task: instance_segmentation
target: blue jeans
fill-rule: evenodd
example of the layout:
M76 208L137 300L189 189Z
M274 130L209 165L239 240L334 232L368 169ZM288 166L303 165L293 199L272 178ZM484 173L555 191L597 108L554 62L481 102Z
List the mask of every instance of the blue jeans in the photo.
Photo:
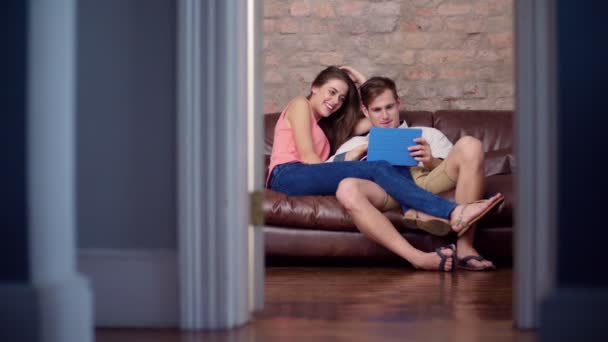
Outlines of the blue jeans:
M292 196L311 195L335 195L340 181L346 178L356 178L369 180L377 184L401 204L404 211L411 208L439 217L449 219L450 212L458 205L450 201L435 195L417 186L411 177L408 167L396 167L385 161L349 161L345 162L334 162L315 164L305 164L298 162L287 163L275 166L271 173L270 189L279 192Z

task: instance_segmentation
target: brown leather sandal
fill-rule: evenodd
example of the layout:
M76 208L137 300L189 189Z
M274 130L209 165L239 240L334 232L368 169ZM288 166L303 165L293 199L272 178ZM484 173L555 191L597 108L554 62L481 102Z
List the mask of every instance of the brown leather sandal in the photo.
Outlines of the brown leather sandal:
M498 198L485 209L476 216L469 221L465 223L462 218L464 212L470 204L483 202L488 200L480 200L468 203L463 206L459 214L457 219L451 222L452 227L456 226L457 227L464 225L461 229L457 234L459 238L466 233L475 223L487 214L498 205L504 201L504 195Z
M445 221L438 219L420 219L418 216L418 211L414 209L411 209L403 215L403 219L404 225L410 228L419 229L429 233L433 235L440 236L444 236L449 234L453 230L451 224L447 220Z

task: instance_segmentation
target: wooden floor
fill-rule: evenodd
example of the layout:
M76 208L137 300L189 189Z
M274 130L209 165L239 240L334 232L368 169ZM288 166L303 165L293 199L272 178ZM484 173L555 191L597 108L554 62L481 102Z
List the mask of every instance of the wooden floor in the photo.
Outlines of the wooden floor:
M255 341L323 341L327 340L360 341L536 341L536 333L519 331L513 328L512 318L512 270L506 269L484 273L462 271L451 274L415 271L410 268L381 268L375 267L357 268L280 267L266 269L266 305L264 310L256 314L253 320L243 327L226 332L181 333L175 330L147 330L105 329L96 331L97 342L141 342Z

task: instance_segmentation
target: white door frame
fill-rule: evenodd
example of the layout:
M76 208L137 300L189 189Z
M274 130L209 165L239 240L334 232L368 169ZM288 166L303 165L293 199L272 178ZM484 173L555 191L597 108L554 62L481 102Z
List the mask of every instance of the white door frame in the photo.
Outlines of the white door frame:
M265 171L263 144L263 117L262 119L264 94L263 69L263 0L247 0L247 89L248 153L248 189L250 194L258 194L257 199L261 200L265 183L264 177ZM255 311L262 310L264 305L265 254L263 222L251 222L248 227L249 245L249 269L250 307ZM257 210L260 220L262 215L261 201L257 208L252 205L253 210Z
M516 327L524 329L538 328L540 303L555 285L555 265L557 189L557 104L555 25L554 0L518 0L516 4L515 18L516 40L516 99L517 104L514 128L518 166L516 171L514 277L513 319Z
M75 216L76 210L75 185L75 112L76 88L75 80L76 64L76 2L72 0L46 1L32 0L27 2L29 36L27 40L28 52L27 99L27 145L29 245L32 290L25 293L35 293L34 301L37 305L35 313L28 318L36 325L37 341L89 342L94 340L93 321L93 305L89 282L76 269Z
M261 124L261 73L259 69L261 56L261 1L219 0L179 0L177 21L178 31L177 57L178 105L178 259L180 310L180 327L184 329L213 329L230 328L247 322L253 309L261 307L263 300L263 236L261 230L249 225L250 211L249 192L261 188L262 184Z

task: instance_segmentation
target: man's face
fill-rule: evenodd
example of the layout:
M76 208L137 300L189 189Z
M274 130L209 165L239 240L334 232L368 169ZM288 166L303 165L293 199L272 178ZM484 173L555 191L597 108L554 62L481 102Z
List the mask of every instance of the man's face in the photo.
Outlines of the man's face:
M391 90L387 88L383 93L376 97L367 107L363 107L364 115L369 118L373 126L378 127L383 127L394 128L399 126L399 107L400 103L398 99L395 99Z

